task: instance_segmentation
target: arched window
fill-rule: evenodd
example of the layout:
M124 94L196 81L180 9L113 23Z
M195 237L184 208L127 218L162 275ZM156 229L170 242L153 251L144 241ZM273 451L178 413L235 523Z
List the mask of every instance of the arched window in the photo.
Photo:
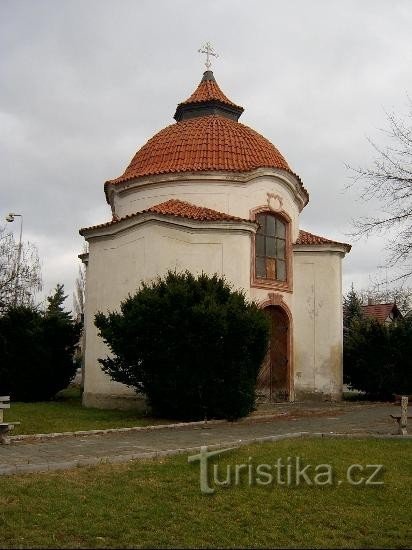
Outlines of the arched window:
M287 227L285 222L278 217L270 213L260 213L256 215L256 220L259 226L256 236L255 249L255 278L282 282L287 282L287 272L286 243Z

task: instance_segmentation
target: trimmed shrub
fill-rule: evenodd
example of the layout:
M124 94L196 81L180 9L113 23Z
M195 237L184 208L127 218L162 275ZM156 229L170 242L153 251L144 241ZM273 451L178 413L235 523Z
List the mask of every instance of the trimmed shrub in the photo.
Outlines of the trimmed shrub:
M10 395L13 401L38 401L52 399L57 392L65 388L74 377L77 366L73 360L73 356L80 334L80 325L72 322L70 315L66 313L59 307L50 307L43 313L28 307L22 307L10 308L0 319L0 395Z
M227 418L233 419L247 415L254 408L256 378L267 347L269 326L266 317L256 304L247 302L243 293L234 291L224 279L217 276L210 277L203 274L196 278L188 272L181 274L169 272L164 278L160 278L150 285L143 284L138 292L121 303L120 312L98 313L95 319L96 326L113 355L100 360L103 370L115 380L128 385L145 394L154 414L158 416L179 419Z
M353 320L344 339L344 380L353 388L365 392L369 397L377 399L390 399L393 394L412 394L412 319L408 318L388 324L382 324L375 320L362 318Z

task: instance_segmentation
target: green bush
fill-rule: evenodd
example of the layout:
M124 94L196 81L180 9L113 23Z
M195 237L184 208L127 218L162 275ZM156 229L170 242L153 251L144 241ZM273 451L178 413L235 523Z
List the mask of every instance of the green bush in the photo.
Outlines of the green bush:
M182 419L223 418L232 419L247 415L254 407L256 379L267 345L269 327L266 317L256 304L247 302L243 293L233 291L223 278L202 275L196 278L188 272L182 274L170 273L150 285L143 284L138 292L121 303L119 312L97 313L95 323L113 355L100 360L104 371L115 380L126 384L145 394L154 414L163 417Z
M390 399L393 394L412 394L412 319L408 318L389 324L383 324L371 319L360 318L353 320L344 338L344 380L353 388L367 393L371 398L380 399Z
M49 308L44 312L40 312L32 308L26 307L9 308L0 319L0 395L11 395L12 400L25 401L41 401L53 398L57 392L65 388L74 376L77 366L73 360L73 355L80 336L80 326L72 321L70 315L64 311L58 301L62 302L65 298L62 293L63 287L58 288L55 295L49 299ZM61 293L56 299L57 292Z

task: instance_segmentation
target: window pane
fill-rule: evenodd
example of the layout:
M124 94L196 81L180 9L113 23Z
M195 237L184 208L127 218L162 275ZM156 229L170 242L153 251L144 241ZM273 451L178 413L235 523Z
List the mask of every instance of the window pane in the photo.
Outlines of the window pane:
M285 238L286 234L286 227L284 223L278 219L276 221L276 234L278 237Z
M265 258L256 258L256 277L259 278L266 278L266 271Z
M270 279L275 279L276 277L276 260L274 259L267 258L266 261L266 266L267 278Z
M256 221L259 225L255 239L255 274L256 278L261 279L277 280L283 282L287 280L286 255L287 255L286 244L286 233L287 225L275 215L268 213L260 213L256 215Z
M274 216L268 215L266 217L266 234L269 235L274 236L275 234L275 224L276 220Z
M284 259L285 257L285 241L282 239L277 239L277 258Z
M276 241L274 237L267 237L265 238L266 242L266 253L265 255L269 257L276 257Z
M257 234L256 237L256 255L259 256L264 256L265 254L264 241L265 243L265 237L262 235Z
M277 260L277 280L281 281L285 281L286 279L286 262L282 260Z
M257 232L260 233L264 233L265 231L265 215L263 214L258 214L256 217L256 222L258 223L259 227Z

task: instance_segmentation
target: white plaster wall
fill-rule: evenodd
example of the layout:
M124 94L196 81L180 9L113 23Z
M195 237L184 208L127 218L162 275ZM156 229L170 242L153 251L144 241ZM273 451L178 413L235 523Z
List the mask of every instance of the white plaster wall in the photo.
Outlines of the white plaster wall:
M329 251L298 251L294 250L294 286L292 315L293 313L294 343L294 371L295 393L299 400L299 395L321 393L340 399L342 390L342 298L341 285L342 275L341 271L342 253Z
M134 392L123 385L111 381L101 370L97 360L108 353L94 326L94 314L99 311L116 310L123 299L138 288L142 280L147 281L166 273L168 269L188 270L194 273L223 274L237 288L244 289L249 297L259 302L267 301L269 289L250 288L251 232L246 230L232 230L228 226L206 230L205 225L180 227L158 220L152 220L128 228L112 236L89 239L89 263L87 272L85 324L86 328L85 387L86 404L88 395L123 396L135 396ZM339 398L342 386L342 357L341 252L322 249L311 250L306 247L295 247L293 258L293 292L275 292L282 295L293 316L293 366L296 397L305 394L323 394ZM275 193L283 199L283 210L291 219L291 237L294 242L299 234L299 204L291 176L282 174L259 174L246 181L235 181L220 175L205 179L192 174L187 176L170 176L170 181L159 182L156 178L128 189L114 186L112 201L115 214L121 218L173 198L182 200L248 219L253 208L267 205L268 193Z
M267 193L275 193L283 199L283 210L292 218L292 237L294 242L297 238L299 231L299 208L292 191L279 177L266 175L244 182L225 180L203 180L192 178L184 180L165 182L157 184L153 183L139 187L134 187L128 191L116 192L114 196L114 206L115 213L119 218L142 211L162 202L172 199L179 199L199 206L203 206L246 219L250 218L250 210L259 206L267 205Z
M84 395L84 404L97 404L96 400L91 399L92 395L120 396L135 395L132 390L121 384L112 381L101 370L98 359L107 355L108 349L98 336L94 323L94 317L97 311L118 310L120 302L129 294L136 291L142 281L149 281L171 269L183 270L187 269L193 273L225 274L227 279L232 282L235 288L249 290L249 276L251 231L221 229L207 230L203 229L181 228L157 221L149 221L109 237L89 239L89 259L87 271L85 324L86 336Z

